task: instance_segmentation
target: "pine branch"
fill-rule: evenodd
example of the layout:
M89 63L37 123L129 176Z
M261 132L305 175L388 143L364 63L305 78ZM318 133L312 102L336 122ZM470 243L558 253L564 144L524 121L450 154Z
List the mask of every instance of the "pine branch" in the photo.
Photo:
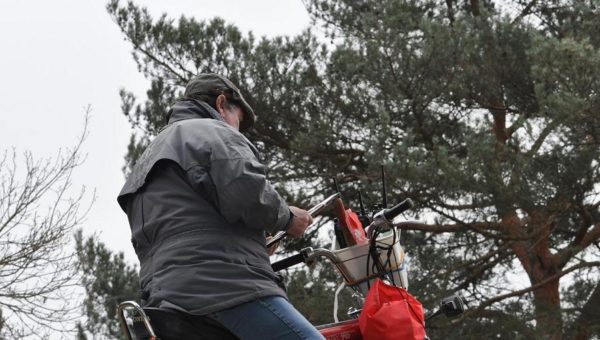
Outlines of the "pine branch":
M600 315L598 312L598 306L600 306L600 284L596 284L596 286L592 293L584 305L580 309L581 313L579 316L570 327L571 331L573 334L572 339L577 340L581 340L590 339L594 329L598 332L598 325L600 325Z
M583 268L600 267L600 261L593 262L584 262L570 267L544 279L534 285L523 289L500 295L482 302L475 308L469 310L456 320L452 321L455 323L459 322L470 316L475 315L480 311L484 310L485 308L503 300L514 297L523 295L536 290L553 281L557 280L566 275L572 272Z
M559 251L552 256L558 262L559 268L564 267L573 257L592 244L600 239L600 223L595 225L580 238L576 237L571 244L565 248Z

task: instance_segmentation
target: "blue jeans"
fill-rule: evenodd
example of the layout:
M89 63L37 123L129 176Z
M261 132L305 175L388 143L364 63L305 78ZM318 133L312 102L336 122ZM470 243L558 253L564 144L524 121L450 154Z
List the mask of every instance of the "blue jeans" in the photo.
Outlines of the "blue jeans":
M212 313L207 316L219 322L242 340L265 339L297 340L318 339L325 339L285 298L278 296L269 296L250 302L246 303L224 310Z

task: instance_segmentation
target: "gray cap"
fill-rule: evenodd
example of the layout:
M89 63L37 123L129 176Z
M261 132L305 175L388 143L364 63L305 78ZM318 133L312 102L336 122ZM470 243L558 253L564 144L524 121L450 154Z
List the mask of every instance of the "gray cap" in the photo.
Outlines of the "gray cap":
M223 76L212 73L202 73L191 79L187 85L184 93L184 97L196 94L220 95L229 92L233 100L240 105L244 113L244 117L240 125L240 131L246 131L254 124L256 117L253 110L243 97L239 89L230 80Z

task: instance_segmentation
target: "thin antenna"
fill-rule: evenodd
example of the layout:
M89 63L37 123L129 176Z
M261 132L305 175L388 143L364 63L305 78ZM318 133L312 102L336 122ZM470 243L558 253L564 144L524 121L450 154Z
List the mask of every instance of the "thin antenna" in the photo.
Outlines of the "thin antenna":
M360 211L359 219L364 229L365 228L371 223L371 222L369 218L366 213L363 202L361 191L359 189L358 193L359 197Z
M359 203L360 207L361 215L366 216L366 214L365 210L361 193L360 189L358 192L359 199Z
M381 165L381 172L382 184L383 202L383 208L387 208L387 196L386 185L385 176L384 165Z
M335 177L333 178L336 191L336 192L340 193L340 189L338 185L337 178Z

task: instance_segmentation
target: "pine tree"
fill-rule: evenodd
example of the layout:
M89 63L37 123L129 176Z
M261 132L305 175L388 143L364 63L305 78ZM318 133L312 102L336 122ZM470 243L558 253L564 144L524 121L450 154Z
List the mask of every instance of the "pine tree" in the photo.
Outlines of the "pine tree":
M332 43L324 43L309 29L295 37L256 38L217 18L206 22L184 17L174 21L163 15L155 21L144 8L111 0L107 9L133 48L133 57L152 84L142 105L132 94L122 90L123 108L134 128L127 161L131 163L162 126L164 113L193 75L202 72L220 72L239 85L260 118L249 136L259 147L270 169L270 177L291 202L308 207L311 197L331 193L331 177L339 176L346 198L353 199L359 185L371 205L377 204L378 166L385 165L393 198L410 197L419 204L415 212L427 221L403 225L404 242L413 257L413 291L427 305L452 292L463 289L475 307L460 320L461 326L441 320L431 323L432 335L452 338L513 337L517 334L556 339L565 336L582 339L599 333L598 254L600 235L600 25L598 1L555 0L542 2L519 0L506 1L306 0L306 5L316 25ZM523 273L527 283L515 289L514 272Z
M77 324L78 339L87 339L89 335L93 339L125 339L121 331L117 315L117 307L120 302L131 300L137 300L139 295L139 277L137 268L127 263L122 252L114 253L94 237L83 238L82 230L78 230L75 236L79 270L81 275L82 284L86 293L83 306L83 311L87 321Z

